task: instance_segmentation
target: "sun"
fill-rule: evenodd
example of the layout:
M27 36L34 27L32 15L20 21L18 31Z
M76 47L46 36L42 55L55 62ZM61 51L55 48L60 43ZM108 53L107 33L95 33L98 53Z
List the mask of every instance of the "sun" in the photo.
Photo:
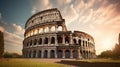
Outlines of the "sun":
M113 40L109 38L107 38L103 40L102 43L102 47L103 49L108 50L113 48L114 44Z

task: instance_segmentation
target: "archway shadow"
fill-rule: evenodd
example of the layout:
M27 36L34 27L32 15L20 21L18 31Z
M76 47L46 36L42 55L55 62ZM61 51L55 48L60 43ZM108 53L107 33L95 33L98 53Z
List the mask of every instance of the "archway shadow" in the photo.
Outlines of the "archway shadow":
M78 61L72 61L68 60L70 61L66 60L62 60L59 62L55 62L57 63L69 65L72 66L70 65L77 67L120 67L120 63L114 62L92 62Z

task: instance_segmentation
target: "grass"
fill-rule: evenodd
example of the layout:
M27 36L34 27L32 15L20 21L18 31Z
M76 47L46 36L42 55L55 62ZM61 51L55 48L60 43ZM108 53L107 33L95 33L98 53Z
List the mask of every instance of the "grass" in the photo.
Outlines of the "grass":
M0 59L0 67L69 67L67 66L62 64L52 63L47 62L37 61L26 59Z
M105 63L109 62L116 63L120 63L120 60L108 59L89 59L87 60L78 60L78 61L91 62L107 62Z

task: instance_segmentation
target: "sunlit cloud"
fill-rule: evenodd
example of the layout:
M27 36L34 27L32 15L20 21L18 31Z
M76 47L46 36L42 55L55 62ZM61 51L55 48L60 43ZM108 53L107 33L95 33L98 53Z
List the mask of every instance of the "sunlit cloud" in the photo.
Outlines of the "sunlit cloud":
M119 7L120 1L118 0L40 0L38 1L36 2L38 3L33 3L35 11L38 12L42 10L44 10L50 8L58 8L60 11L63 17L64 19L65 17L66 22L65 22L67 26L68 30L78 30L86 32L93 36L95 40L96 51L98 55L101 51L102 51L110 49L112 49L117 41L118 34L120 31L120 5ZM41 6L42 5L44 6Z
M4 22L4 19L3 21L1 17L0 24L0 32L1 30L4 34L4 39L5 49L5 53L6 51L9 52L13 52L21 54L22 49L22 45L23 41L24 37L23 39L24 30L21 26L14 23L15 24L9 24L11 23Z

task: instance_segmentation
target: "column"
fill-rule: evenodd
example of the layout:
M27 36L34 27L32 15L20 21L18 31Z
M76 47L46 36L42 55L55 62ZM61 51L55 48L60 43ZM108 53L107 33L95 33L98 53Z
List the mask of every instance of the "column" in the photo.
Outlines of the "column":
M44 50L41 50L41 58L44 58Z
M47 58L50 58L50 50L46 50L48 51Z
M48 36L48 45L52 44L51 43L51 38L52 37Z
M57 58L57 50L55 50L55 58Z
M31 51L31 58L33 58L33 51Z
M36 54L35 58L38 58L38 50L36 50Z
M80 50L78 48L77 53L78 51L78 57L76 58L80 58Z
M71 48L70 53L70 58L73 58L73 53Z
M55 27L55 31L57 32L57 24Z
M65 58L65 50L63 48L62 54L62 58Z
M58 45L57 41L58 43L57 39L57 36L55 36L55 45Z
M66 45L65 44L65 35L63 33L62 38L62 44Z
M72 46L73 42L72 33L71 35L70 33L70 43Z

